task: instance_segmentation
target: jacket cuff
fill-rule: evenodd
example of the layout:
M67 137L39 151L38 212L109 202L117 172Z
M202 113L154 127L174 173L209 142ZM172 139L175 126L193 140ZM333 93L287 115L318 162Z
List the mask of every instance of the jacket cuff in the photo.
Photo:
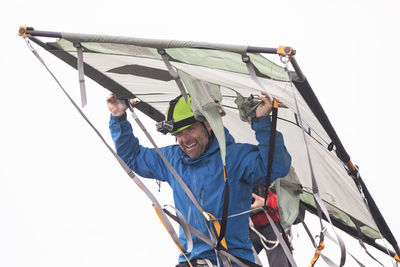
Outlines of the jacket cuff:
M125 113L119 116L112 116L114 115L110 114L110 122L119 122L123 121L127 119L127 114Z
M270 125L271 123L271 116L269 115L265 116L258 117L258 120L257 121L253 121L251 124L253 129L254 129L253 127L257 125L261 125L267 123L265 124Z

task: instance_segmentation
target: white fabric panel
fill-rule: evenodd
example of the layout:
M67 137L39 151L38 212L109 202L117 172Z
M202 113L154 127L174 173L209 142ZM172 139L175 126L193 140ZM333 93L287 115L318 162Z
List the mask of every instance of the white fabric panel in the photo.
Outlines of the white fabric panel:
M312 137L307 136L312 163L322 198L326 201L347 213L376 230L377 228L351 177L346 172L341 161L336 157L335 153L327 150L327 146L331 141L316 118L295 88L289 83L260 78L268 93L286 105L289 109L279 108L278 117L289 121L278 120L278 130L283 133L286 145L293 159L292 165L295 169L302 184L306 189L311 187L311 175L301 128L296 125L295 110L296 112L295 100L292 94L296 96L302 118L312 130ZM163 81L126 74L109 73L108 70L126 65L136 64L167 71L163 61L154 59L114 55L106 55L90 53L85 53L84 58L85 62L99 70L112 79L116 81L144 101L150 104L164 114L170 100L176 97L180 92L174 81ZM252 94L261 94L256 83L247 75L174 62L171 62L174 66L195 77L220 85L223 97L222 104L226 113L222 120L237 142L257 143L249 124L240 120L234 101L236 96L236 90L246 97Z

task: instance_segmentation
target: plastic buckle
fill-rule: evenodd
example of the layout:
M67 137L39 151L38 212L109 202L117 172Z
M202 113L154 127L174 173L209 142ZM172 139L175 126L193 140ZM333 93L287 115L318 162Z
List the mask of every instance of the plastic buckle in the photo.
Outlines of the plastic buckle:
M250 62L250 57L247 55L242 55L242 60L245 64L246 63Z
M157 50L160 55L162 55L166 54L166 53L165 49L161 48L160 48Z

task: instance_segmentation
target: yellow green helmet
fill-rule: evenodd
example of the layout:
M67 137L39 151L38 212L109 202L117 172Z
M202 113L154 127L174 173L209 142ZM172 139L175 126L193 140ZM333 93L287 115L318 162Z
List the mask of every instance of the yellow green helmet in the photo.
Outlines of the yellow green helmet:
M181 95L176 98L170 101L169 106L166 113L166 120L161 122L157 123L157 130L164 134L169 133L173 135L180 131L181 131L195 123L196 121L194 114L191 108L191 98L188 94L188 101L186 102L183 96Z

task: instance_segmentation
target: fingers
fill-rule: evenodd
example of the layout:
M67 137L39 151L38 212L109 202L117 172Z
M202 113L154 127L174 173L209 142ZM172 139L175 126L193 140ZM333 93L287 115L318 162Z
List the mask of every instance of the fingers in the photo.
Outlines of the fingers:
M112 114L114 116L119 116L125 113L126 109L128 108L124 101L117 98L115 94L111 93L106 99L107 106L109 110Z
M257 98L265 103L271 103L271 98L266 92L262 92L260 93L264 96L260 96Z
M114 93L110 93L108 97L106 99L107 102L110 102L111 100L115 100L115 98L116 98Z
M260 201L264 201L264 198L259 196L260 195L258 195L254 193L252 193L252 198L253 198L257 201L262 200Z
M251 204L251 208L253 209L255 208L262 207L264 204L264 198L263 198L259 196L254 193L252 193L252 197L254 200L255 201Z
M263 102L257 107L256 112L256 117L266 116L269 115L272 109L272 103L269 95L265 92L261 92L262 96L259 96L258 99Z

